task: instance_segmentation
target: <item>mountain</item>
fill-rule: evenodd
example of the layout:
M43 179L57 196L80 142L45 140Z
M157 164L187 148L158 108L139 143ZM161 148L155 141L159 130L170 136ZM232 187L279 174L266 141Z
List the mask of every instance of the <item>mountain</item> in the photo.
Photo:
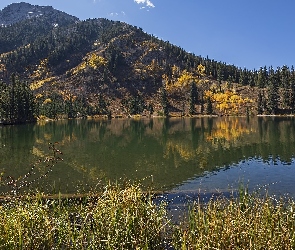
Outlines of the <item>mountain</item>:
M224 114L229 115L254 114L258 112L257 106L261 107L262 112L272 112L267 103L271 94L264 88L274 79L279 80L278 87L291 82L293 74L289 68L279 69L274 72L266 68L252 71L192 54L177 46L146 33L140 28L121 22L100 18L81 21L77 18L56 10L51 7L35 6L23 3L9 5L1 11L0 18L4 26L0 28L0 79L6 83L10 82L11 74L16 74L22 81L27 81L36 96L39 109L38 116L43 115L56 118L65 115L69 117L76 117L81 115L110 114L117 116L132 114L181 115L186 114ZM291 98L285 108L291 107ZM286 95L291 95L290 90ZM291 89L291 85L285 88Z
M0 33L0 53L3 53L11 51L21 46L24 46L36 40L36 38L47 35L50 32L58 27L62 27L77 23L79 19L73 16L67 14L63 12L56 10L49 6L41 6L33 5L26 3L14 3L8 6L0 11L0 22L1 26Z
M20 3L13 3L6 7L2 10L0 12L0 25L2 26L6 26L10 25L26 20L40 17L45 16L50 17L53 25L59 25L58 20L62 17L70 21L78 21L79 19L73 16L67 14L61 11L55 10L53 7L49 6L44 6L32 5L28 3L22 2Z

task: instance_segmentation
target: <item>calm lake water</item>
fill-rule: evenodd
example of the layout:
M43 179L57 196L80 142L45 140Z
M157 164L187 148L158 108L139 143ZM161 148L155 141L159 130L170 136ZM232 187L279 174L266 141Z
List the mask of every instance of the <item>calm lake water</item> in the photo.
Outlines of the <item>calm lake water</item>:
M55 146L63 152L63 161L56 164L48 175L34 183L35 186L44 188L48 192L62 192L72 193L81 192L89 186L93 186L100 181L129 179L134 180L140 180L145 179L145 184L154 186L155 190L164 190L170 193L191 195L230 192L237 189L241 183L253 190L258 189L267 189L269 193L280 194L288 193L295 198L295 119L271 117L239 118L230 117L212 118L173 118L167 119L161 118L147 119L77 120L46 122L39 124L0 127L0 172L4 172L6 176L13 176L19 183L23 181L22 177L30 171L35 162L34 174L24 180L29 181L37 178L47 171L46 163L41 163L51 153L48 149L48 143L53 142L59 143ZM2 187L2 192L7 191Z

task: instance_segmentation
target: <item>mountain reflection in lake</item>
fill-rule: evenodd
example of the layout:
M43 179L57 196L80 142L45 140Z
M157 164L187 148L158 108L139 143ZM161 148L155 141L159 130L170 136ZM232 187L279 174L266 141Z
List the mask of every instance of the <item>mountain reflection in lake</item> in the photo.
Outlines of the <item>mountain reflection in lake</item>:
M98 181L126 179L137 180L146 179L146 184L151 184L158 190L164 190L174 192L197 193L227 192L237 188L241 182L251 189L267 187L271 191L278 193L289 193L295 196L295 186L292 179L295 174L295 167L293 159L295 150L295 120L291 118L281 118L267 117L249 118L225 117L215 118L205 117L203 118L174 118L166 119L162 118L144 119L82 120L66 120L33 125L7 126L0 127L0 171L17 178L26 174L31 168L32 164L40 159L44 160L49 153L48 148L48 142L58 142L57 146L63 153L63 162L59 162L45 179L37 184L39 188L45 184L47 192L76 192L79 186L83 192L87 185L94 186ZM35 176L42 175L46 170L46 164L37 164L35 170Z

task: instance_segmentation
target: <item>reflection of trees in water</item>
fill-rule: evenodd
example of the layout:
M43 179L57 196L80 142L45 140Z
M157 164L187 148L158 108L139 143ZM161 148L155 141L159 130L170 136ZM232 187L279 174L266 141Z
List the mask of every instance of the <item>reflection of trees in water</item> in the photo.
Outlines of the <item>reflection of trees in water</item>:
M271 117L248 118L227 117L217 118L205 117L203 118L191 118L149 119L135 120L131 119L95 120L74 120L51 122L39 125L27 125L8 127L0 127L1 144L0 159L0 168L8 163L18 165L21 160L27 166L31 158L42 157L48 149L48 142L59 142L59 147L64 154L64 162L58 166L52 174L52 179L68 177L74 180L86 179L93 182L106 178L116 179L122 177L133 179L141 179L152 174L160 186L168 186L182 182L197 175L201 175L206 171L212 171L220 167L227 166L245 159L256 157L260 157L265 160L269 160L270 154L286 162L290 162L295 150L295 129L294 118L285 118L275 119ZM15 157L11 160L13 153Z
M32 162L35 158L32 156L33 146L35 142L35 125L31 124L27 125L9 126L0 126L0 168L11 169L13 168L15 173L23 173L30 168L30 164L27 164L27 160L30 159Z
M283 118L273 117L260 117L258 121L260 143L258 147L259 151L259 155L265 160L278 158L282 161L287 163L292 161L293 156L294 158L295 142L295 131L294 122L295 122L294 118L288 117Z
M246 134L255 133L255 128L245 120L241 118L231 118L227 119L215 119L215 122L214 127L211 128L209 134L205 133L206 140L211 141L215 144L219 142L223 143L223 147L229 147L229 145L232 145L236 143L239 144L240 139Z

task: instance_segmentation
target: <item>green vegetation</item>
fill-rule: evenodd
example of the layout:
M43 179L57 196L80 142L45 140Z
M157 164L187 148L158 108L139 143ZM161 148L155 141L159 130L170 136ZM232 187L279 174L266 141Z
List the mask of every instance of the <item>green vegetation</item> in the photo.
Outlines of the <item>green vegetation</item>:
M295 205L294 201L281 198L271 197L267 195L263 196L256 194L248 194L245 189L241 189L239 198L228 199L221 197L216 200L212 200L205 204L198 202L193 205L187 220L183 222L183 230L177 231L178 235L178 243L176 249L294 249L295 245L295 233L294 214Z
M5 123L12 124L30 122L35 121L35 98L32 92L27 84L19 81L13 74L11 77L11 84L0 84L0 93L1 91L0 100L0 123Z
M24 199L13 199L9 202L3 204L0 208L0 248L3 249L163 249L164 237L168 221L166 216L166 212L163 206L157 206L152 202L151 195L144 196L138 185L127 185L124 187L117 185L108 185L100 190L101 194L94 197L90 195L80 199L68 199L64 200L58 199L43 199L41 195L33 196L29 196Z
M153 196L148 193L144 193L139 184L127 185L109 184L101 188L99 193L85 195L81 198L51 199L42 197L42 194L32 195L20 198L14 198L3 201L0 210L0 247L4 249L165 249L169 247L175 249L293 249L295 245L295 226L294 222L295 210L295 204L292 200L278 199L268 196L249 195L243 188L239 198L221 198L213 199L206 203L199 201L191 205L187 216L180 218L177 223L169 217L164 203L157 205L153 202Z
M28 83L36 98L36 116L54 119L82 117L100 115L122 116L151 114L169 116L213 114L218 115L271 115L294 114L295 104L295 75L293 66L289 67L285 65L274 69L270 66L252 70L244 69L206 58L187 52L183 49L146 33L140 28L123 23L100 18L81 21L74 17L59 12L56 17L46 16L21 21L12 25L0 28L0 82L10 84L10 76L12 72ZM58 22L58 26L51 25Z

